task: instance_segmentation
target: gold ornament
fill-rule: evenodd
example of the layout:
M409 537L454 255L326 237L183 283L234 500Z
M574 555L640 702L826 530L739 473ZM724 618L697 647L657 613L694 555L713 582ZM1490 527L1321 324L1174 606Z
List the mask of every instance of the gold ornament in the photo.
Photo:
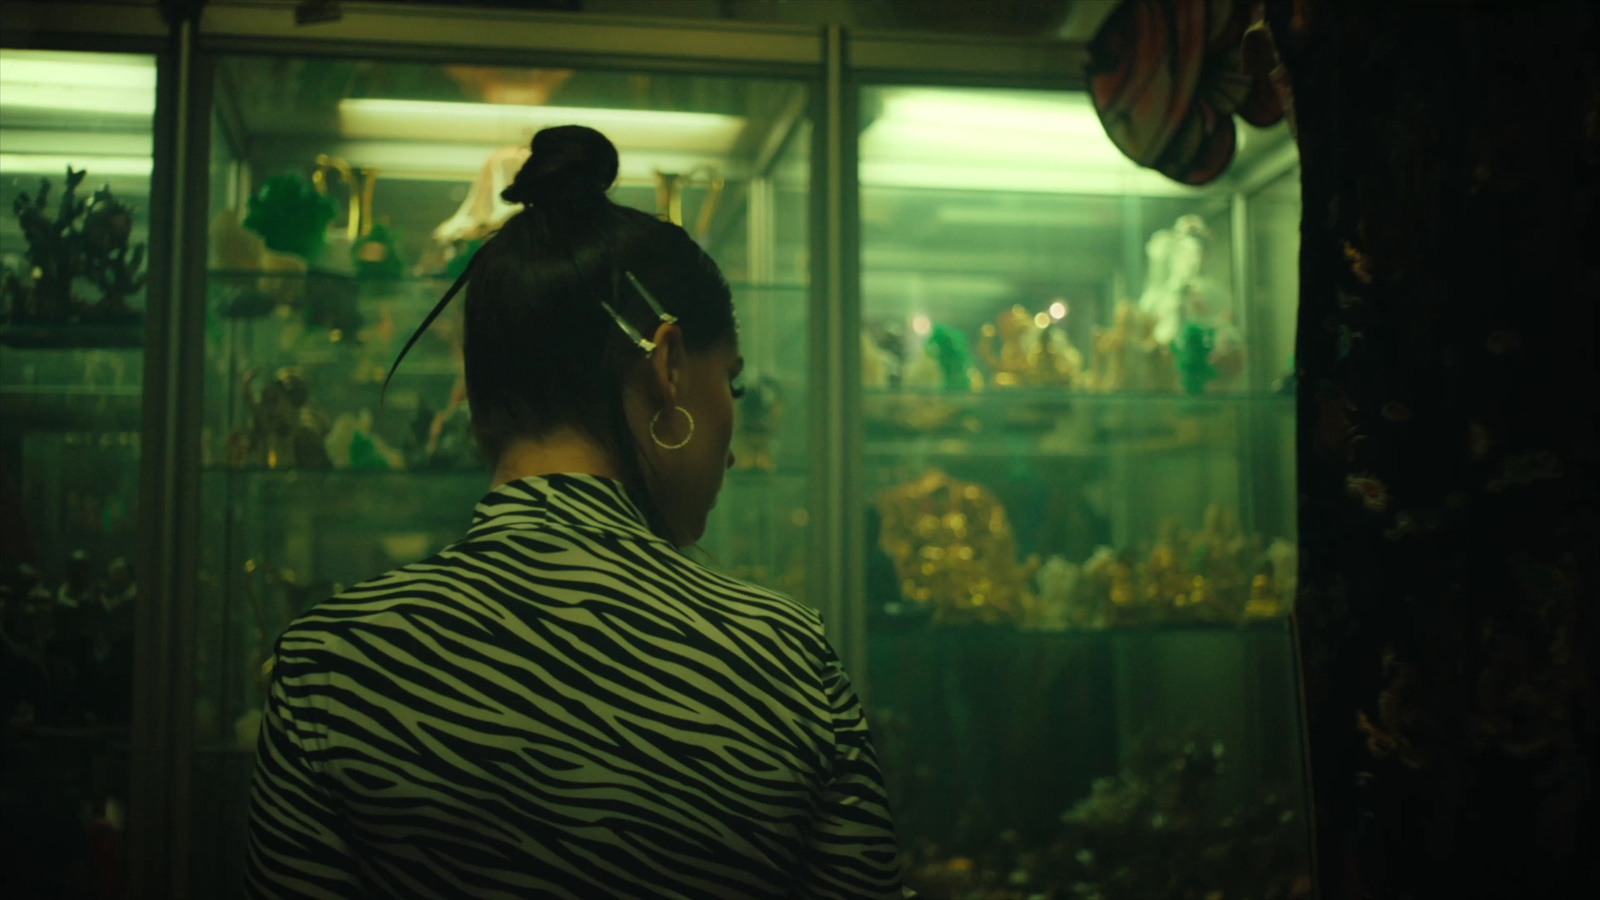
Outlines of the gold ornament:
M991 492L976 484L957 480L934 468L916 480L883 493L878 503L883 517L882 546L894 559L906 599L930 607L935 624L1024 624L1033 612L1034 598L1026 586L1039 561L1018 562L1015 537L1003 507Z
M1069 385L1079 376L1083 365L1082 356L1062 331L1051 327L1055 319L1048 313L1030 315L1020 304L1001 314L995 323L983 326L979 350L981 356L994 372L993 384L998 387ZM997 339L1001 347L996 351L995 346Z

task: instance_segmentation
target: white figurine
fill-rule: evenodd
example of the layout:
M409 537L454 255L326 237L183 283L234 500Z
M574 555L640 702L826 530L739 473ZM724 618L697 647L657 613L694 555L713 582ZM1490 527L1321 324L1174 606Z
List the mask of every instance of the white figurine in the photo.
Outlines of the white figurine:
M467 197L454 215L438 226L433 233L435 241L442 244L483 238L497 229L522 209L522 205L505 202L500 195L512 183L531 152L528 146L503 147L493 152L468 191Z
M1069 616L1073 594L1081 574L1080 568L1061 557L1052 555L1040 568L1035 577L1038 600L1038 619L1037 626L1040 630L1055 631L1066 630L1071 624Z
M1173 228L1159 231L1152 235L1146 246L1148 265L1145 289L1139 300L1139 309L1153 321L1152 338L1158 346L1167 346L1178 337L1187 322L1195 321L1212 327L1229 306L1227 293L1204 273L1206 246L1211 236L1200 216L1190 214L1179 217Z

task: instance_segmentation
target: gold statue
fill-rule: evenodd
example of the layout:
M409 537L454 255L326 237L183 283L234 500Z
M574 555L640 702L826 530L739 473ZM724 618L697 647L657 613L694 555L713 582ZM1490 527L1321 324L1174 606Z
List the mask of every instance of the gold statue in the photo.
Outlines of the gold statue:
M976 484L957 480L934 468L915 481L885 492L878 501L883 518L882 545L894 560L907 599L930 607L935 624L1022 624L1031 617L1035 599L1026 587L1039 561L1018 562L1015 537L1003 507L990 491Z
M1041 385L1070 385L1080 375L1083 365L1082 356L1062 331L1051 327L1055 319L1049 312L1031 316L1020 304L1002 313L993 324L985 325L981 331L980 355L994 372L993 383L998 387ZM1000 346L997 353L994 346L998 338Z
M1178 376L1174 354L1170 345L1161 343L1155 336L1157 321L1127 301L1117 303L1111 328L1094 326L1089 370L1085 373L1084 382L1089 389L1105 392L1128 391L1173 392L1178 389Z

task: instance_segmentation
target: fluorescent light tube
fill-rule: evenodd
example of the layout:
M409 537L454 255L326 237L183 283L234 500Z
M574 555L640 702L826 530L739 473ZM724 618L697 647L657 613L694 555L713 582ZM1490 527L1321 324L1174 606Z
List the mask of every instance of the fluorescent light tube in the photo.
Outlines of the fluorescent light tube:
M623 151L652 150L691 152L720 156L729 152L744 127L745 119L721 114L549 106L370 99L341 100L339 107L342 135L349 139L446 141L501 146L526 144L538 129L552 125L581 124L600 130Z
M505 145L369 140L352 140L323 145L319 150L346 160L354 167L377 169L380 178L419 181L471 181L479 175L491 154ZM742 178L746 173L741 162L727 159L720 154L637 149L624 145L619 147L620 162L618 184L654 186L654 172L687 172L706 165L716 165L725 178ZM272 159L291 158L297 144L281 138L258 144L258 150L269 150Z
M885 187L1067 194L1193 196L1197 189L1181 185L1126 158L1107 137L1086 93L1076 92L1010 91L974 89L890 88L878 90L879 115L862 134L860 180L864 188Z
M144 118L154 115L156 70L153 57L91 53L48 53L19 51L0 51L0 114L9 109L37 109Z
M94 184L96 177L112 175L149 176L154 165L149 157L112 156L61 156L57 155L0 153L0 173L8 177L23 174L64 176L69 165L75 170L88 170L88 180L86 186Z

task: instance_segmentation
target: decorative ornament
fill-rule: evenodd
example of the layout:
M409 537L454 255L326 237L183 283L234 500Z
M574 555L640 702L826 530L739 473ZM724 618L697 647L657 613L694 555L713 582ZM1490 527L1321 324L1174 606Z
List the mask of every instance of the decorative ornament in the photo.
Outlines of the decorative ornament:
M325 416L310 403L310 387L303 373L294 367L279 370L257 397L253 390L255 371L246 372L242 381L245 407L249 412L250 423L247 431L235 431L228 439L229 462L236 466L259 466L269 468L330 468L331 462L324 444L330 426Z
M883 519L882 547L894 559L905 599L928 607L936 624L1023 624L1032 614L1035 600L1026 585L1039 564L1037 559L1019 563L1014 534L1003 507L989 490L973 483L957 480L934 468L917 480L885 492L877 503Z
M400 255L398 242L387 222L380 222L373 225L366 235L357 240L352 249L352 260L354 264L356 277L362 280L394 280L402 278L406 273L406 266Z
M1204 394L1209 383L1218 376L1218 370L1211 360L1215 346L1215 330L1195 323L1189 323L1185 328L1181 341L1174 342L1172 346L1183 391L1190 396L1199 396Z
M269 178L248 202L249 211L242 226L261 235L269 249L284 253L291 253L307 260L315 259L326 242L328 226L338 217L337 203L304 179L294 174L284 174Z
M1041 386L1062 386L1072 384L1082 371L1083 361L1080 353L1070 342L1064 331L1054 326L1056 320L1050 313L1030 314L1019 304L999 315L995 323L984 326L981 333L980 354L993 373L992 382L996 387Z
M524 207L520 204L506 203L500 195L515 179L516 174L532 154L528 145L496 149L487 160L469 189L467 196L456 212L433 231L433 238L438 244L449 245L463 242L484 240Z
M128 298L145 289L145 244L130 246L135 210L116 199L108 186L96 190L87 201L78 200L77 191L88 172L69 168L54 218L47 213L52 185L43 179L36 195L21 191L12 204L28 248L26 278L9 272L0 278L0 297L8 322L19 325L97 324L135 324L142 314L128 306ZM79 298L75 289L78 281L88 281L100 294L92 305Z
M937 365L942 381L942 389L950 392L981 391L984 379L975 364L965 336L959 331L944 325L934 325L924 345L927 356Z

